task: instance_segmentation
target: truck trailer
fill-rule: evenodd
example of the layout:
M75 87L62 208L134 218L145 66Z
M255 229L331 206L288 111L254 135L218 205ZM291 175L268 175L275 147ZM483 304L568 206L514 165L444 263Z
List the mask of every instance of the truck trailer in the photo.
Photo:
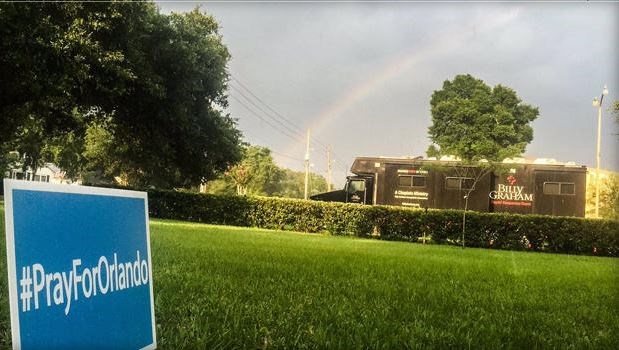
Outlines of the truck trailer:
M319 194L309 197L314 200L353 203L372 205L390 205L416 208L455 209L465 209L465 195L472 188L468 200L468 209L483 212L506 212L510 213L584 217L586 196L586 166L567 163L515 160L507 160L500 166L500 171L490 172L483 176L475 183L473 176L467 176L466 165L454 160L440 160L417 158L357 157L351 168L352 176L347 176L344 189Z

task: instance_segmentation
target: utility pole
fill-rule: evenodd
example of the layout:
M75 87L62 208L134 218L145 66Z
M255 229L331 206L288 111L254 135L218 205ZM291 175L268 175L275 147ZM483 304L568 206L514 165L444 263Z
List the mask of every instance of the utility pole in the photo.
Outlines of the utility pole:
M332 190L332 168L331 151L331 147L329 144L327 147L327 190L328 192Z
M305 156L305 174L304 193L304 199L308 200L309 180L310 158L310 131L308 128L307 133L306 151Z
M608 89L606 85L605 85L599 100L596 98L593 99L593 106L598 108L597 138L596 167L596 173L595 196L595 217L599 219L599 200L600 178L600 163L601 157L600 153L601 139L601 131L602 111L602 107L603 97L608 94Z

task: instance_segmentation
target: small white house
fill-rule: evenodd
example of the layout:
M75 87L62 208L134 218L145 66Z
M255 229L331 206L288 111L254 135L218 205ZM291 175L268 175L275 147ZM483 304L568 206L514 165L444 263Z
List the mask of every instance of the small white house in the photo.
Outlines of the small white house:
M70 184L74 182L67 178L65 172L63 171L53 163L45 163L42 167L38 168L35 173L29 167L25 172L21 168L10 170L6 175L7 177L12 179L32 181L44 182L60 184Z

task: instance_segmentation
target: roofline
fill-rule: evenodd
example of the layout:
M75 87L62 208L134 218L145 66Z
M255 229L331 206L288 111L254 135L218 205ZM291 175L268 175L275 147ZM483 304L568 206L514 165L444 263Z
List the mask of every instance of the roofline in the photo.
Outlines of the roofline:
M395 163L404 164L427 163L452 164L454 165L463 164L461 161L455 160L439 160L419 159L419 157L391 157L380 156L376 157L356 157L355 162L358 160L366 160L378 162ZM587 169L587 165L577 165L555 164L538 164L531 162L522 163L518 162L510 163L496 162L496 164L511 165L517 166L528 165L539 167L559 168L574 169ZM471 166L474 164L465 164L465 166Z

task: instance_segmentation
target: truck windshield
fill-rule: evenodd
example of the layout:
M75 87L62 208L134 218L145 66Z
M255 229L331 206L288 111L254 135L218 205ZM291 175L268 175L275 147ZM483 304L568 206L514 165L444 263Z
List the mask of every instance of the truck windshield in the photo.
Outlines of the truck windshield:
M348 187L348 192L351 193L361 192L365 191L365 181L363 180L353 180L349 182Z

